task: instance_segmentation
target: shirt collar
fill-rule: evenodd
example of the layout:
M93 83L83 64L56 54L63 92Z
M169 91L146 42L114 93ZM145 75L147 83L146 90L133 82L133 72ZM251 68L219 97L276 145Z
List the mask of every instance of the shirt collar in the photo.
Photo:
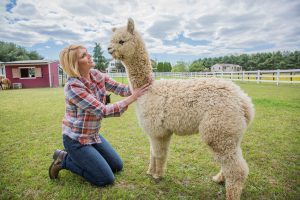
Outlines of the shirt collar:
M94 73L93 74L91 70L90 73L90 77L92 82L100 83L99 82L101 81L99 80L98 80Z
M86 85L90 85L92 83L100 83L100 79L99 81L94 74L93 74L91 70L89 73L91 81L90 81L83 77L80 77L79 80L80 80Z

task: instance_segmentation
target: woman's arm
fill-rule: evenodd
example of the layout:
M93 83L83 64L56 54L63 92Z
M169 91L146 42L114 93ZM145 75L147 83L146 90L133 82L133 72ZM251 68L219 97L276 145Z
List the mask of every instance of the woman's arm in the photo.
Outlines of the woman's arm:
M97 116L102 117L107 117L120 116L127 108L129 104L126 100L122 100L110 105L105 105L99 101L92 95L88 92L86 90L83 85L76 83L72 83L66 88L65 93L67 100L78 107L83 110L86 110L93 113Z
M105 87L106 89L107 90L116 94L116 95L120 95L121 96L126 97L131 95L131 92L129 86L127 86L123 84L119 83L112 79L108 76L104 74Z
M73 83L69 85L68 85L65 91L65 94L68 101L74 104L81 109L86 110L93 113L97 116L102 117L113 117L120 116L123 112L127 110L129 104L133 103L135 101L147 91L150 84L147 84L141 87L134 90L131 95L123 100L117 102L113 104L107 105L105 105L99 101L84 88L85 86L78 83Z

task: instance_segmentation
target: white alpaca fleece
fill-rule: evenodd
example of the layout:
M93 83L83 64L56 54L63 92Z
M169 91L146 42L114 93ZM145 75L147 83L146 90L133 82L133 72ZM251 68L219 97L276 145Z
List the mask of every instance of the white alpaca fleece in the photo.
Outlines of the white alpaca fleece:
M230 81L216 78L198 78L200 79L177 80L155 80L147 93L138 99L136 105L137 116L140 125L144 132L148 135L150 143L150 161L149 168L147 173L158 179L163 176L168 152L168 147L172 133L179 135L188 135L200 133L202 139L211 149L216 159L221 164L221 170L217 175L213 177L213 180L218 183L226 181L226 199L240 199L241 191L248 174L248 166L242 155L242 151L240 145L243 135L247 127L254 118L254 109L250 98L236 85ZM121 60L125 66L128 74L130 84L133 89L140 87L145 84L151 82L151 74L152 72L150 60L143 41L138 32L135 31L133 19L129 19L127 26L114 30L110 45L108 49L114 58Z
M155 81L149 92L137 100L137 112L139 121L141 126L145 132L159 134L166 132L171 132L180 135L186 135L198 133L200 125L204 126L210 121L218 122L215 126L216 130L218 127L223 128L231 126L238 126L244 130L253 118L253 108L250 100L248 96L240 90L240 88L231 82L215 78L203 78L201 79L175 80L163 80ZM237 117L238 122L235 121Z

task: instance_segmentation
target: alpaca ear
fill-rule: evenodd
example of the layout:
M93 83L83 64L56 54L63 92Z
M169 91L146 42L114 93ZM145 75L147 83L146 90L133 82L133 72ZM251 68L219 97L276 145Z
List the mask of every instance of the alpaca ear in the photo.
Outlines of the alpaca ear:
M113 29L112 27L112 31L115 32L116 30L115 26Z
M127 27L127 31L131 33L132 35L134 31L134 22L132 18L129 18L128 21Z

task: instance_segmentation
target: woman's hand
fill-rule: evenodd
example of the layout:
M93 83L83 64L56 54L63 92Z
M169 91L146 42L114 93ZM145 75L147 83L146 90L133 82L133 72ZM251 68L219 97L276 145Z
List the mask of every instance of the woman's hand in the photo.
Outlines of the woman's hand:
M134 89L131 95L132 96L130 96L125 99L128 104L128 105L134 102L135 101L141 96L148 90L150 85L152 84L148 83L139 88Z

